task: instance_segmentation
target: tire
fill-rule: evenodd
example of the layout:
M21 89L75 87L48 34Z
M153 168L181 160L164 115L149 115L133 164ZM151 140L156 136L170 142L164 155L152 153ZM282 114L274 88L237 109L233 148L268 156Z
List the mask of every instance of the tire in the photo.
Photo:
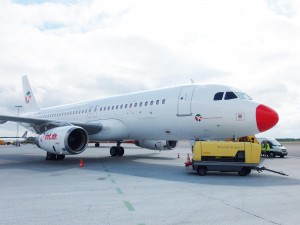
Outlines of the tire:
M238 171L238 175L241 176L245 176L251 173L251 169L246 167L244 167L239 170Z
M284 158L284 155L280 155L280 158Z
M269 156L270 158L274 158L275 157L275 153L271 152L270 151Z
M114 146L112 148L111 146L110 153L112 157L113 157L117 156L118 152L118 148Z
M95 147L99 147L100 145L99 141L98 143L97 141L95 144Z
M197 169L197 171L198 175L203 176L205 176L207 172L207 168L203 166L199 166Z
M122 147L118 147L118 151L117 155L119 156L123 156L124 154L124 148Z

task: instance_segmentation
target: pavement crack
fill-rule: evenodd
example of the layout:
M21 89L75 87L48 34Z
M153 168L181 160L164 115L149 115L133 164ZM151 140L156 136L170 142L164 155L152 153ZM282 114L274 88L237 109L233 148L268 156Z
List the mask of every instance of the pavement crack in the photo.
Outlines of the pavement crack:
M233 208L242 212L258 218L264 220L273 224L280 225L282 224L278 223L277 223L268 219L265 218L254 213L252 213L243 209L240 208L232 205L228 203L221 201L227 206Z
M263 217L251 212L247 211L243 209L232 205L223 200L209 196L208 196L201 194L199 195L205 198L220 202L225 205L229 207L237 210L250 215L260 219L268 222L274 224L279 225L283 225L279 223L278 223Z

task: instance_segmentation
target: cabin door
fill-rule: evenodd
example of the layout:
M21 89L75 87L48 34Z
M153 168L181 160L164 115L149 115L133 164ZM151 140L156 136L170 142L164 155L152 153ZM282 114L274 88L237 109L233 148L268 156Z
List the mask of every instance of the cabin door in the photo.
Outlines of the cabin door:
M195 87L196 86L185 86L187 87L182 87L182 88L179 95L178 100L177 112L177 116L191 116L192 114L191 104L194 91Z

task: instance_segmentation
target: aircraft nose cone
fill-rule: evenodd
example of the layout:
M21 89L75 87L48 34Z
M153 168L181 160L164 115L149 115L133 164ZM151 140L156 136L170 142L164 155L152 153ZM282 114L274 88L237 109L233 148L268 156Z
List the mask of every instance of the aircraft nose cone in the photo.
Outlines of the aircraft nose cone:
M268 130L275 126L278 122L279 121L279 117L276 111L266 106L261 104L256 109L256 119L258 130L261 132L267 131Z

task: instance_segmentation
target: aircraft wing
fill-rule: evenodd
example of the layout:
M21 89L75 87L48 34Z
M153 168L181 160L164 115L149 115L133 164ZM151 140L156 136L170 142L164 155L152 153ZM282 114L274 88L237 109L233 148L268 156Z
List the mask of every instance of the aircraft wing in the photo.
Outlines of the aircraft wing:
M72 125L81 127L86 130L89 135L92 135L97 133L101 131L103 126L101 125L103 124L89 123L82 123L65 121L53 120L49 120L36 118L26 117L22 117L10 116L0 115L0 123L4 123L8 121L17 122L22 123L26 125L26 127L32 127L38 135L48 130L57 127L65 126L69 126Z

